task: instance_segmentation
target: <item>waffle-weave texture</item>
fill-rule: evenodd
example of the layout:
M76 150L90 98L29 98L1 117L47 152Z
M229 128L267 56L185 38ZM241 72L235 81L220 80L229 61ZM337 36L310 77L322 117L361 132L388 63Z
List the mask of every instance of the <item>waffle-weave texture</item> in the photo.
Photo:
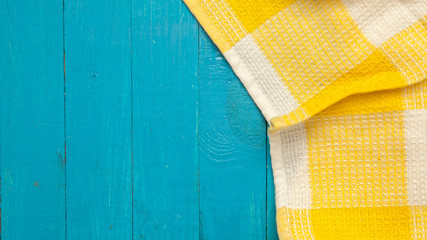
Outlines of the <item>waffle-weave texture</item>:
M198 20L221 51L269 123L269 135L276 196L277 223L279 239L427 239L427 79L427 0L253 0L184 0Z

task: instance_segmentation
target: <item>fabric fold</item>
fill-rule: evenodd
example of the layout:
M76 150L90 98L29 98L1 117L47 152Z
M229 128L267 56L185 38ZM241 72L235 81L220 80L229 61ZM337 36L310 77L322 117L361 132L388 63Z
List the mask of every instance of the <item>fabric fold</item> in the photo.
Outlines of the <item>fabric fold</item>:
M407 1L337 0L328 1L258 0L249 2L238 0L184 0L224 55L256 103L271 126L270 132L305 120L331 105L352 94L404 87L420 81L426 78L427 57L426 2L418 0Z
M277 224L280 239L427 239L427 140L427 48L427 0L327 0L183 0L221 51L269 123L269 137L276 196Z

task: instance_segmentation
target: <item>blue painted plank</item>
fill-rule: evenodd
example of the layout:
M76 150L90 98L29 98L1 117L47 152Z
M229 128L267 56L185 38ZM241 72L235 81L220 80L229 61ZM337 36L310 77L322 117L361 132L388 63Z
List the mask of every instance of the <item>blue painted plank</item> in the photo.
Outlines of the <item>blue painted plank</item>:
M268 151L267 158L267 184L266 188L267 194L267 240L276 240L280 239L278 237L276 221L276 215L275 194L274 178L273 174L271 162L270 148L269 141L267 141L267 153Z
M205 239L266 239L266 128L264 119L250 97L221 54L203 31L200 37L200 121L199 125L200 141L200 198L201 236Z
M15 1L8 0L0 2L0 150L2 185L2 239L26 240L31 239L65 239L65 214L64 135L64 81L63 76L62 1Z
M65 5L65 49L66 107L67 203L67 239L131 239L132 235L132 151L131 128L131 20L129 1L111 0L98 1L94 0L85 1L73 0L66 0Z
M170 0L145 0L143 1L133 1L132 33L133 69L133 104L134 180L134 239L183 239L187 240L198 239L199 235L198 172L198 142L197 138L198 124L198 77L197 73L198 65L198 24L182 1Z

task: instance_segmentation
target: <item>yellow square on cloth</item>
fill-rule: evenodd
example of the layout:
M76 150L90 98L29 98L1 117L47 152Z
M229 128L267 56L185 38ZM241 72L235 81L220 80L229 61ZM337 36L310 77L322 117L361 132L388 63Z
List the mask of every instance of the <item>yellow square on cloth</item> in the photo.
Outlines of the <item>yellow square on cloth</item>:
M269 123L269 137L276 196L277 224L280 239L376 239L427 239L427 79L427 31L427 0L216 0L183 0L221 51Z

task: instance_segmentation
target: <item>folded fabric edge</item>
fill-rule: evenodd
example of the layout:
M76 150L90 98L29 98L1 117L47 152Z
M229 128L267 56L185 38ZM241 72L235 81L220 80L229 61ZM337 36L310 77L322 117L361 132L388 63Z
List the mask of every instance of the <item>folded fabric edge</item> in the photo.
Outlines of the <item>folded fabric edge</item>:
M273 106L271 100L257 84L259 82L254 75L250 65L240 56L239 51L234 49L238 42L230 43L230 39L225 39L222 33L210 19L208 14L193 0L183 0L197 19L224 56L262 113L269 125L268 132L273 133L290 126L305 120L347 97L352 95L399 88L411 85L425 79L425 74L412 81L408 82L403 73L399 71L379 72L360 77L354 84L358 84L363 83L363 79L376 79L375 83L367 84L362 84L356 88L349 90L348 82L337 81L330 85L327 90L307 101L299 105L286 89L279 95L275 94L275 101L282 103L282 106ZM422 34L427 36L427 32L424 27ZM328 92L334 92L334 94L328 94ZM246 35L251 36L247 32ZM244 47L248 47L247 43Z
M344 86L341 84L335 84L331 86L330 91L340 92L337 94L323 94L316 99L312 99L301 105L301 109L308 109L309 114L305 114L306 118L301 118L300 108L286 115L273 117L271 120L271 125L268 130L270 133L274 133L290 126L306 120L334 105L339 103L349 97L358 94L369 94L373 92L384 91L406 87L424 80L417 81L411 84L407 84L402 81L404 78L400 72L380 72L373 75L362 77L367 79L374 78L382 82L390 80L388 85L384 85L384 87L380 88L365 86L361 88L355 89L355 91L340 91ZM319 104L320 101L324 104Z

